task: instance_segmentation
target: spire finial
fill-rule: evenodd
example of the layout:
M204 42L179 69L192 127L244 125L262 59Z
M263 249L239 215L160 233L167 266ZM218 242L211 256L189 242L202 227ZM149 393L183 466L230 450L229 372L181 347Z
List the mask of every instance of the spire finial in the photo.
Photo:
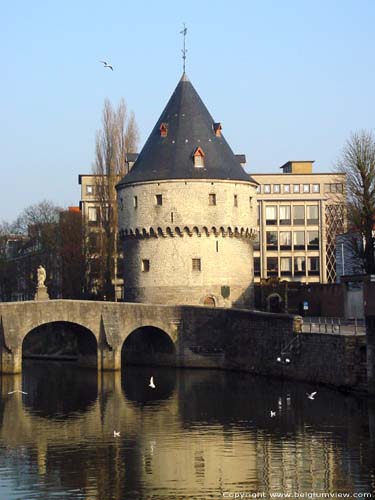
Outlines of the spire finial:
M185 45L186 41L187 28L186 27L184 22L183 25L183 30L179 33L183 35L183 47L182 51L183 65L183 73L185 73L185 69L186 57L187 50Z

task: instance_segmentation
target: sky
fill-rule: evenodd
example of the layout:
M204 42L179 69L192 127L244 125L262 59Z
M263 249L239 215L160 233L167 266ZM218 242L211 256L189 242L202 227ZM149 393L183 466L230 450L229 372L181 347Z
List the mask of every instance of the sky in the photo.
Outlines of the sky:
M95 134L100 127L104 100L108 98L116 107L122 96L135 114L143 145L182 75L182 27L185 22L188 29L186 41L187 51L186 72L214 119L222 123L224 135L235 153L246 154L248 173L277 173L281 165L289 160L315 160L314 172L331 172L350 133L363 129L374 131L375 115L375 2L371 0L273 0L192 1L65 0L61 2L42 0L8 2L1 0L0 59L0 221L13 221L25 207L47 199L64 208L79 203L78 174L90 174L94 157ZM106 60L114 66L114 72L104 68L99 60Z

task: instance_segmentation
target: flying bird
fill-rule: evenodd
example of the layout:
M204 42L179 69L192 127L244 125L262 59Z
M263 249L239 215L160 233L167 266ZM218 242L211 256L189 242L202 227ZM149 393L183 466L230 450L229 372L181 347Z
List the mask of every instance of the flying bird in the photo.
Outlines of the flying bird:
M155 386L153 376L151 376L149 384L149 387L153 388L153 389L157 387Z
M271 418L276 416L276 412L271 410L270 412L270 416Z
M317 393L316 391L311 393L309 394L310 393L306 393L308 398L312 400L314 400L314 398Z
M105 61L98 61L102 63L103 63L105 68L108 68L112 70L113 72L113 69L112 65L109 64Z
M120 433L118 430L118 432L114 430L114 434L113 432L114 437L120 437Z
M16 390L8 392L8 394L20 393L24 394L28 394L29 393L19 390Z

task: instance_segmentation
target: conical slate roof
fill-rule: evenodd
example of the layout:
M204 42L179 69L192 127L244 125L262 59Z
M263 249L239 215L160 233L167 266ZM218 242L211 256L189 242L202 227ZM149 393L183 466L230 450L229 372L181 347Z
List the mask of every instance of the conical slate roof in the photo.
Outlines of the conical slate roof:
M223 136L215 134L214 121L195 89L184 73L169 101L156 124L130 172L121 180L118 186L137 182L157 180L178 179L226 179L256 182L246 173ZM204 168L198 168L194 166L194 153L199 147L204 154Z

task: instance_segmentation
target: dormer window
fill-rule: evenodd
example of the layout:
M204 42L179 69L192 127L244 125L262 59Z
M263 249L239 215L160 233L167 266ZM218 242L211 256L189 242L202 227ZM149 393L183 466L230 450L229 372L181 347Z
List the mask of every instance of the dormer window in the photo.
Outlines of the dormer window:
M202 149L203 148L197 147L193 155L194 162L194 166L197 168L203 168L204 166L204 160L205 154Z
M168 123L162 122L159 128L160 132L160 136L163 137L167 137L168 133Z
M213 126L214 132L217 137L221 137L221 132L222 128L221 123L217 122L219 123L214 123Z

